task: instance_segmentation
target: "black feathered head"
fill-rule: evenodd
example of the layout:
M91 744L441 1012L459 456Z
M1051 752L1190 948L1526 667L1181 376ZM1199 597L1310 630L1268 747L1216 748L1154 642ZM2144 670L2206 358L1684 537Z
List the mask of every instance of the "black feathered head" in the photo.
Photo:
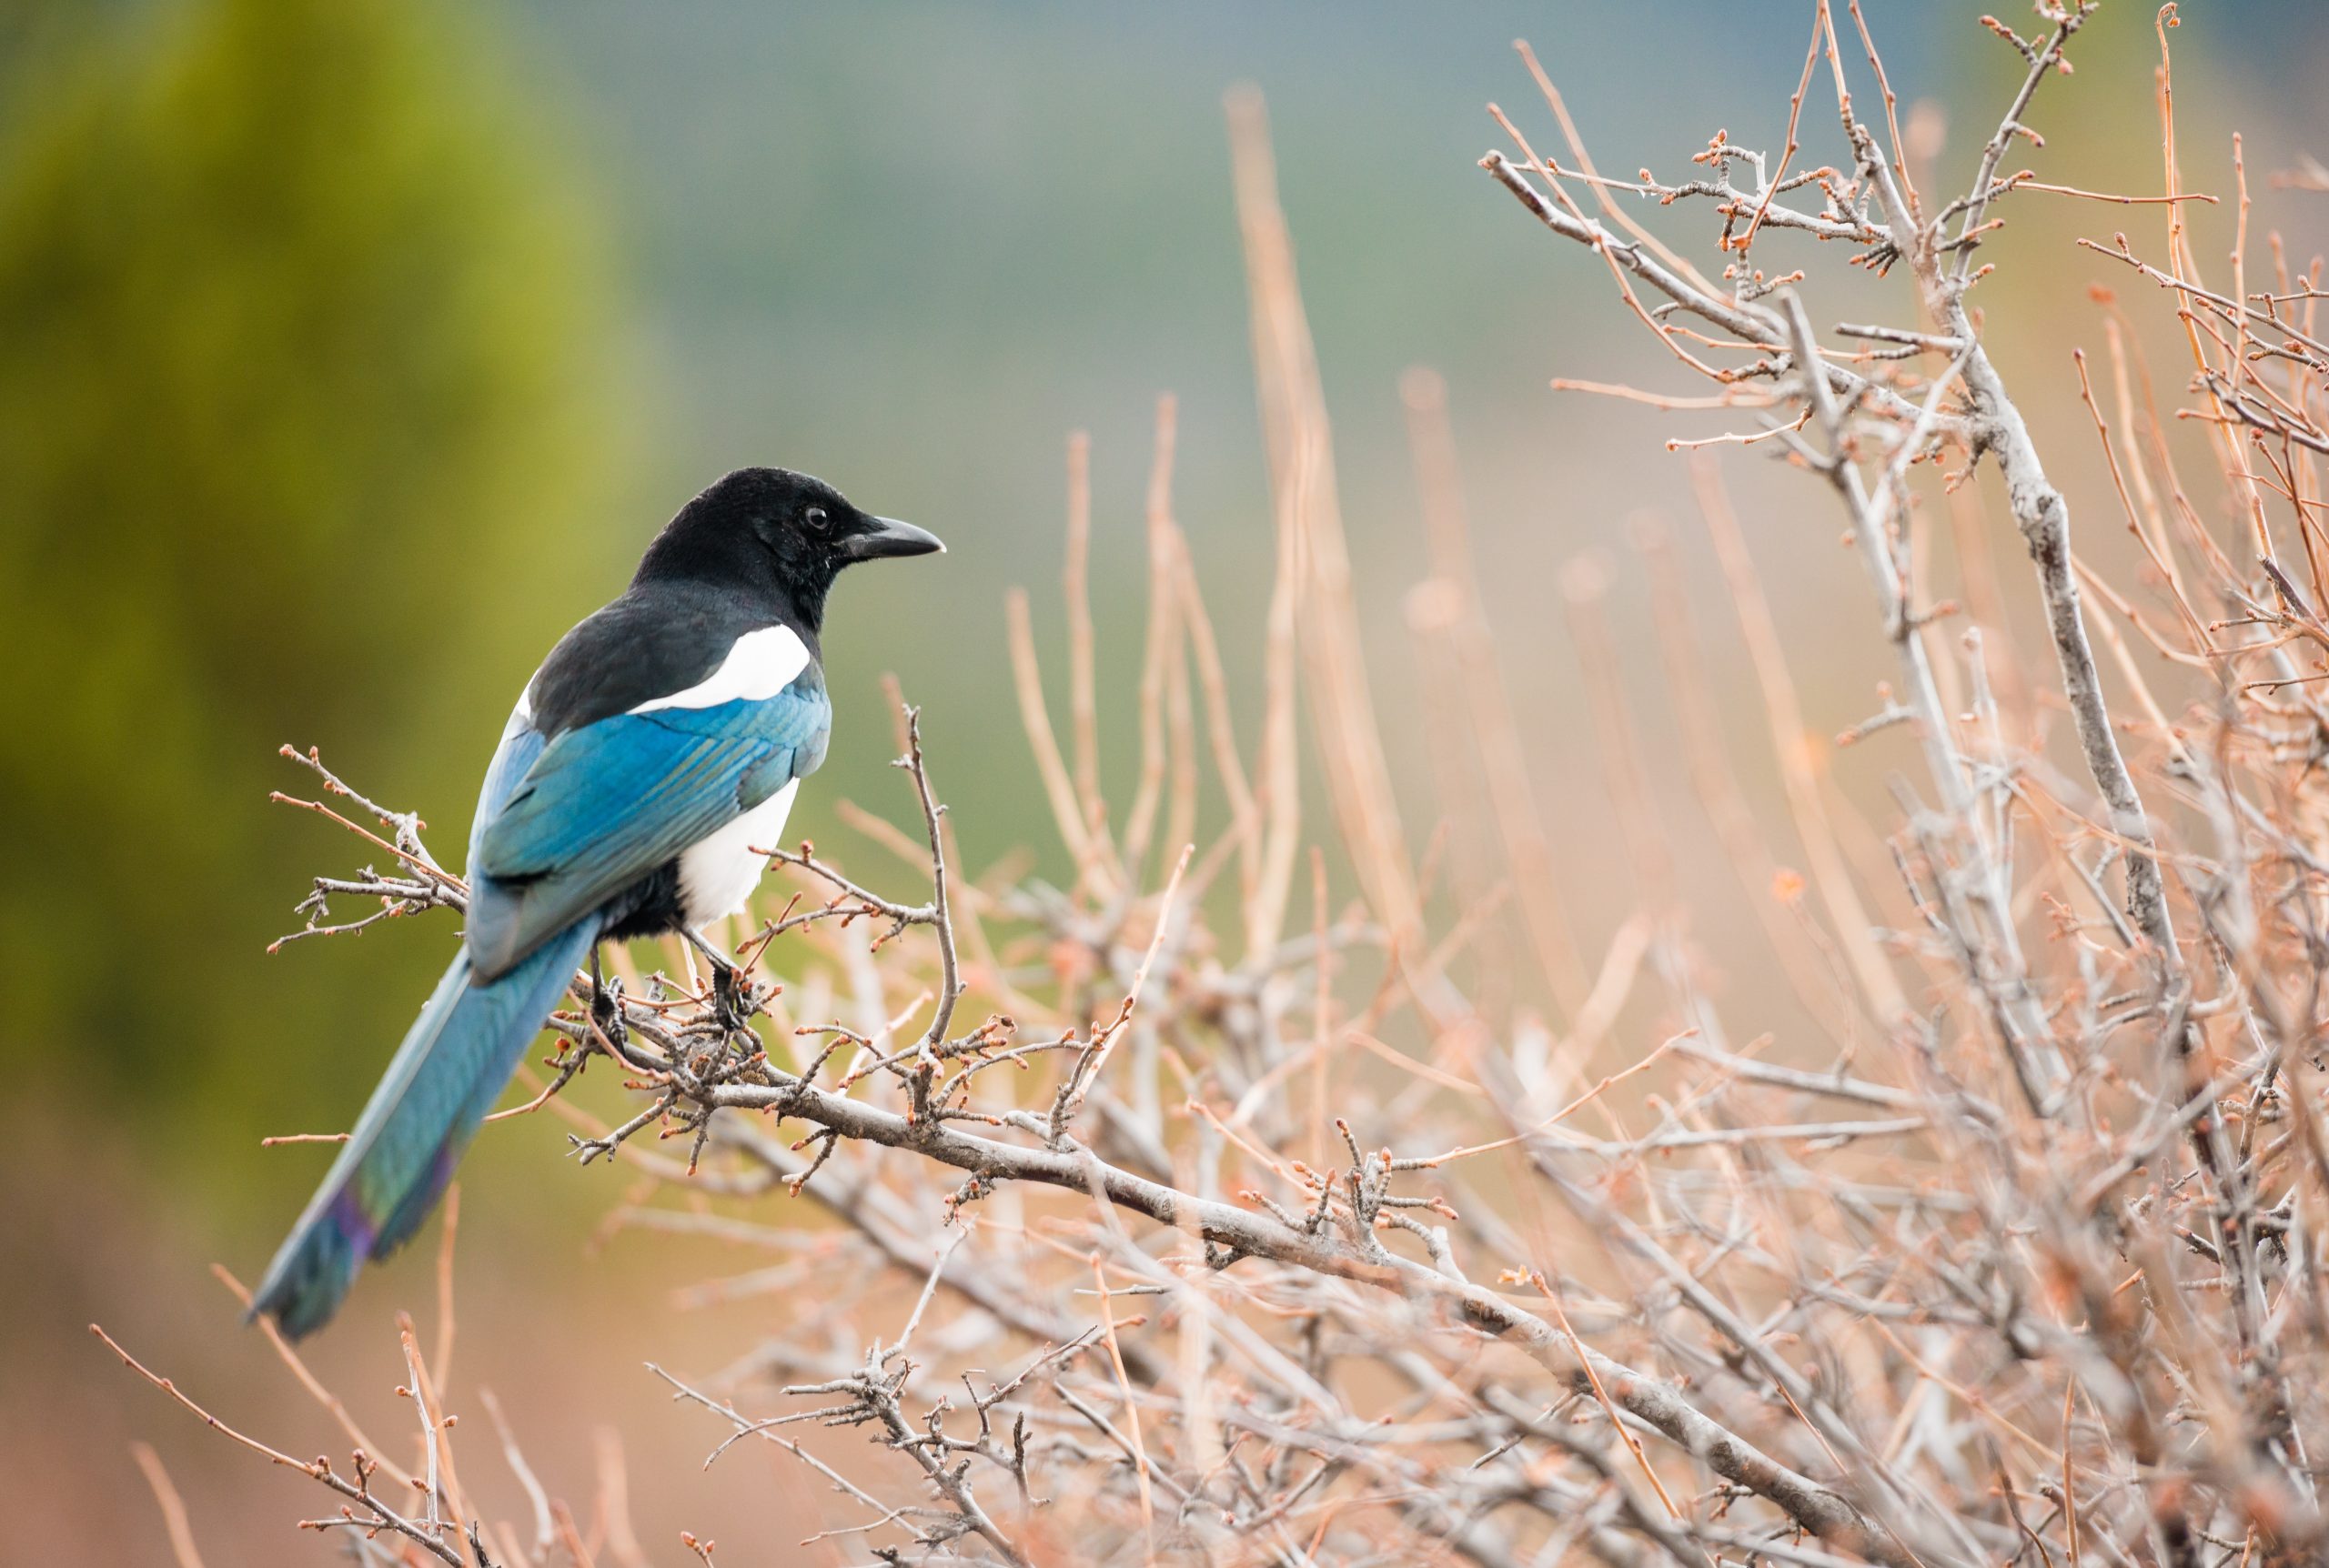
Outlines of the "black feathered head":
M822 620L825 598L841 569L866 559L943 551L938 538L912 525L862 512L828 484L812 476L775 467L751 467L730 472L690 502L662 530L642 558L634 581L686 578L757 595L776 594L813 631Z

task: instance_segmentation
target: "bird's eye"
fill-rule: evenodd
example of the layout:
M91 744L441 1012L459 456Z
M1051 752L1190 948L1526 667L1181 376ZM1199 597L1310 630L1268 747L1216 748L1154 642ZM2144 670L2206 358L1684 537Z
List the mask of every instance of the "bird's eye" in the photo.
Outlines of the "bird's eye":
M810 507L803 514L803 522L812 532L822 534L830 528L830 519L826 509L821 507Z

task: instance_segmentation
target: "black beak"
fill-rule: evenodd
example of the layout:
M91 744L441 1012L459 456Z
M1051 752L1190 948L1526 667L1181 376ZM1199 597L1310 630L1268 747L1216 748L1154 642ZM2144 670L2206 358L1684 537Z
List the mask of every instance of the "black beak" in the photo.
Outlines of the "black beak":
M945 546L935 535L912 525L888 518L868 517L865 520L870 526L866 531L852 535L841 541L840 551L850 561L944 552Z

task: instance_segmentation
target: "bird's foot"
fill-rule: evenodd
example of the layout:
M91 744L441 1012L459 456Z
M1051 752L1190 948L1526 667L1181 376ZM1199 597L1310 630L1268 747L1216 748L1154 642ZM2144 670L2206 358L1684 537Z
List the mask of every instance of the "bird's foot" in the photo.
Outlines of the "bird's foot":
M711 970L711 999L714 1019L727 1034L748 1030L749 1020L759 1010L760 999L751 982L734 962L695 930L684 929L682 936L708 963Z
M590 1013L593 1027L614 1054L620 1055L629 1041L624 1014L624 993L620 976L602 976L596 973L594 965L594 987Z
M713 1016L724 1030L731 1034L748 1030L750 1019L759 1010L760 1000L751 981L733 965L716 968L712 976L711 999Z

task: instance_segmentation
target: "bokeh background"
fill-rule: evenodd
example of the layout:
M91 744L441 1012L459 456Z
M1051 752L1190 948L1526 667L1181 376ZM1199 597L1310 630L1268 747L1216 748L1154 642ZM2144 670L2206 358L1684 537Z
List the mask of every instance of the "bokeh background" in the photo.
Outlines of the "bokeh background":
M301 781L274 749L309 743L370 793L424 811L451 849L501 716L548 642L619 587L652 528L711 477L746 462L799 466L947 537L945 560L846 583L827 644L839 733L797 828L842 844L834 801L894 806L878 677L894 670L917 699L972 861L1051 841L1010 704L1001 595L1028 583L1054 669L1064 437L1093 432L1102 690L1128 693L1138 658L1140 503L1154 395L1180 397L1179 502L1234 670L1252 671L1273 547L1220 101L1235 82L1263 89L1330 405L1374 678L1395 729L1420 699L1399 605L1424 557L1396 382L1416 363L1446 373L1494 620L1589 950L1629 908L1593 891L1623 879L1554 585L1580 552L1610 551L1626 652L1651 663L1624 526L1638 510L1689 517L1659 416L1548 391L1552 374L1682 387L1610 304L1596 262L1546 237L1478 171L1491 97L1554 140L1510 39L1533 40L1607 170L1678 173L1714 129L1775 145L1809 32L1809 7L1709 0L1528 4L623 4L617 0L11 0L0 5L0 1502L25 1561L164 1562L162 1526L127 1455L134 1435L161 1446L212 1563L325 1561L329 1549L285 1527L318 1500L206 1435L116 1367L84 1330L97 1318L227 1415L310 1453L330 1440L207 1271L255 1274L314 1181L326 1151L259 1147L262 1133L345 1126L443 958L449 923L264 953L313 874L356 864L348 840L266 799ZM545 1119L495 1129L468 1167L462 1360L487 1364L552 1486L586 1493L591 1422L624 1430L641 1534L660 1560L683 1525L723 1540L722 1563L789 1562L800 1483L700 1476L711 1432L660 1403L639 1362L711 1367L771 1318L673 1313L667 1286L701 1255L593 1228L626 1180L567 1163ZM2329 11L2306 0L2192 0L2174 40L2184 164L2196 188L2227 190L2230 132L2243 130L2259 216L2309 256L2329 197L2267 190L2263 176L2329 147ZM2117 532L2071 383L2070 347L2101 337L2088 284L2127 285L2072 236L2158 233L2160 210L2021 200L1997 244L1991 338L2102 554ZM1870 710L1864 592L1817 489L1746 459L1731 464L1817 729ZM2158 189L2152 7L2113 0L2042 108L2046 178L2094 188ZM1961 179L2018 64L1956 0L1870 0L1897 88L1951 106L1942 170ZM430 1291L427 1246L368 1279L315 1359L339 1387L378 1393L398 1379L388 1314ZM1710 608L1700 634L1729 670L1741 752L1760 734L1729 620ZM1429 770L1411 750L1398 760L1411 823L1430 820ZM2199 214L2204 259L2230 243L2222 209ZM1678 821L1695 818L1679 777L1655 780ZM1669 729L1645 683L1642 724L1653 750ZM1739 917L1710 880L1701 928ZM1120 779L1132 739L1121 723L1104 736Z

